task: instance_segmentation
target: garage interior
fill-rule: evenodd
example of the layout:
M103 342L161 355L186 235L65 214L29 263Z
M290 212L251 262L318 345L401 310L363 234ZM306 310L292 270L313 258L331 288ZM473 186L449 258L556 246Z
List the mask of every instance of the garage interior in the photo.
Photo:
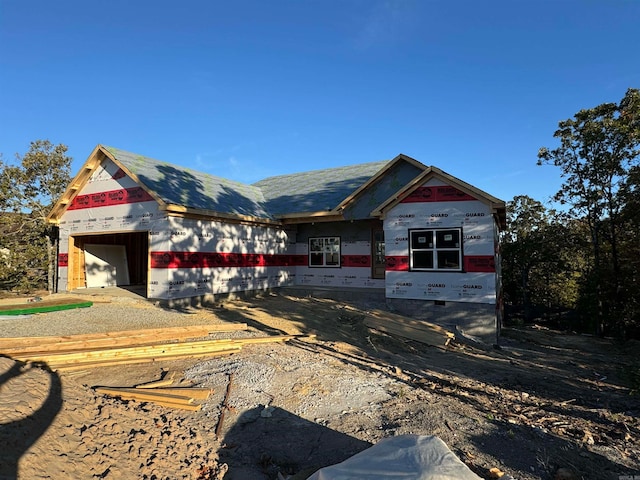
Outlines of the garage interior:
M69 241L68 290L74 290L79 288L116 286L121 287L144 287L145 293L149 266L148 231L136 232L70 236Z

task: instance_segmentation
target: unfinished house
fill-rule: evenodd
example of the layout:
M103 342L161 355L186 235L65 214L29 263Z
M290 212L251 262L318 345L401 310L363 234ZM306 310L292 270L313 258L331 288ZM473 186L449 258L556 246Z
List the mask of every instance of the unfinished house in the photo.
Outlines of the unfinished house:
M456 328L487 341L495 341L501 316L498 231L505 225L506 203L432 166L427 166L403 154L392 160L271 177L248 185L101 145L97 146L47 218L59 227L58 291L110 286L139 286L147 298L174 302L183 299L206 301L231 293L295 286L320 295L332 291L375 294L398 312Z

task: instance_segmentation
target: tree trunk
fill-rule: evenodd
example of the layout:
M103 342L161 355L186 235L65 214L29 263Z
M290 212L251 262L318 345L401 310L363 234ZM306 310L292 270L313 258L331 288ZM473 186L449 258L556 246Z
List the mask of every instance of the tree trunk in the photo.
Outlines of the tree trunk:
M592 228L592 238L594 257L594 270L596 277L596 300L597 302L596 335L601 337L604 336L605 326L605 319L603 301L603 294L601 272L600 246L599 239L598 228L595 224Z
M56 266L58 243L57 227L50 227L47 237L47 247L48 269L47 281L49 294L55 293L57 289L57 270Z
M530 319L530 315L529 300L528 289L529 267L525 267L522 271L521 280L522 293L524 322L528 323Z

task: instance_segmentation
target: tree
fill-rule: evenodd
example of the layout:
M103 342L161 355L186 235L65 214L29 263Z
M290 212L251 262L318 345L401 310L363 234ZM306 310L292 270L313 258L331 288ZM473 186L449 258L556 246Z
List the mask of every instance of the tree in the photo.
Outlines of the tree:
M596 303L597 332L603 334L606 327L619 321L628 284L621 273L620 243L625 241L628 230L624 228L621 214L629 200L630 174L637 168L640 142L640 89L628 89L620 103L606 103L593 108L580 110L573 118L559 122L559 128L553 135L560 140L560 146L554 149L543 147L538 152L538 164L551 164L560 168L564 183L554 198L562 204L568 206L570 215L585 222L588 227L592 252L590 276L593 284Z
M507 229L503 239L503 263L505 267L504 278L506 300L510 303L522 306L525 321L530 320L531 295L530 284L531 270L540 263L545 255L541 252L545 244L540 233L547 221L547 213L545 208L541 203L525 195L513 197L515 198L507 204Z
M5 163L0 156L0 226L5 234L0 241L1 256L0 265L0 289L18 289L28 291L38 288L48 287L49 291L53 291L57 240L57 233L54 228L46 224L45 218L54 203L64 192L70 180L70 168L72 159L66 155L68 147L62 144L54 145L48 140L38 140L31 143L28 151L23 157L16 153L16 160L13 164Z
M578 281L580 269L579 240L574 224L568 222L564 215L548 209L540 202L526 195L517 196L507 204L507 228L503 236L502 258L505 301L514 311L521 309L525 322L541 315L549 317L552 313L574 309L577 300Z

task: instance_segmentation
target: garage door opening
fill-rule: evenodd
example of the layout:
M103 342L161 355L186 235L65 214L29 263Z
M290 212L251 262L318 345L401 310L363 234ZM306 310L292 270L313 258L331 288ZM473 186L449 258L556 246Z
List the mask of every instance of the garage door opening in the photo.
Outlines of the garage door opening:
M143 232L89 235L79 235L70 237L69 254L69 278L68 289L116 286L121 287L144 287L146 293L148 266L148 232Z

